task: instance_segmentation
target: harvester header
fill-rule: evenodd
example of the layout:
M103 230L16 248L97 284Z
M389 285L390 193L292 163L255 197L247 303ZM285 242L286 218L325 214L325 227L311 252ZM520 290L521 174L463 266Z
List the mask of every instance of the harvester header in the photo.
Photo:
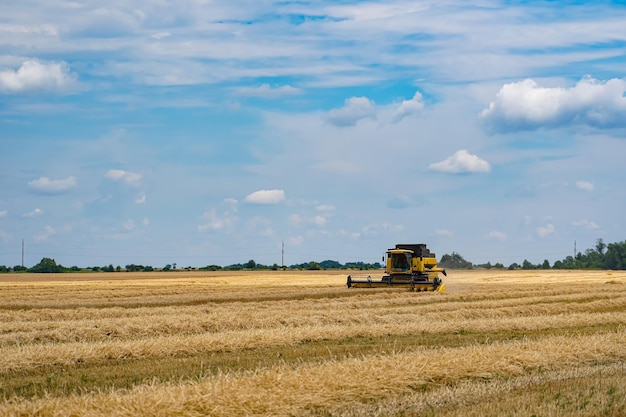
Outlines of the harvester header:
M385 275L379 280L373 280L371 276L363 277L347 276L347 288L366 288L397 287L406 288L412 291L420 292L425 291L436 291L441 292L445 291L445 283L438 277L439 272L447 276L445 269L437 266L436 255L429 250L425 244L396 244L395 248L388 249L384 258L385 266Z

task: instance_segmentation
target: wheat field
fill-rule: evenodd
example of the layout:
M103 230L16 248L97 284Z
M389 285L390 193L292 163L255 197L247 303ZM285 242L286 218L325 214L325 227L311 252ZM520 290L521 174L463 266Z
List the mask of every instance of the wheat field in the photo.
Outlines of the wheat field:
M451 271L445 280L448 293L411 293L401 289L347 289L345 271L285 271L129 273L0 274L0 415L7 416L366 416L532 416L615 416L626 415L626 271L475 271Z

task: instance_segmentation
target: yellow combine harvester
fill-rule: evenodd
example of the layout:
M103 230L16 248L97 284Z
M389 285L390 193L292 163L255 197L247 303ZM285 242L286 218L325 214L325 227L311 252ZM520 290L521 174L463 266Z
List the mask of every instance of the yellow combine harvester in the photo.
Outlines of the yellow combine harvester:
M397 244L395 248L386 251L385 275L379 280L373 280L371 276L363 277L347 276L347 288L402 287L416 292L429 291L445 292L445 283L439 278L438 273L440 272L447 276L445 269L437 266L436 256L427 249L426 244Z

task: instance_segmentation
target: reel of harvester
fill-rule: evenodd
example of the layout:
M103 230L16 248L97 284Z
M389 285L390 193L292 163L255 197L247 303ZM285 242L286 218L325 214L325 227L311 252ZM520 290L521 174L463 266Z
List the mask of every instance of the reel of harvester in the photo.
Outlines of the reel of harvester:
M438 275L439 271L447 277L445 269L437 266L436 256L428 250L425 244L397 244L395 248L387 250L386 254L385 269L385 274L380 280L374 279L370 276L365 277L347 276L347 288L374 288L395 287L406 288L411 291L419 292L428 291L445 292L446 286Z

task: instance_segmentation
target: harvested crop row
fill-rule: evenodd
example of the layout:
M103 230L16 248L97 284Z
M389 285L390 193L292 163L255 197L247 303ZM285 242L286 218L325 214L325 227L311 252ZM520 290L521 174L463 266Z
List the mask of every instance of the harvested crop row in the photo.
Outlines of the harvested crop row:
M168 307L131 309L79 310L72 318L85 313L87 319L50 320L51 311L46 308L38 319L34 311L29 311L29 320L22 317L20 321L14 317L0 324L0 347L6 347L16 344L25 344L109 341L113 339L127 340L172 335L191 335L236 330L286 328L331 325L347 326L364 324L373 325L392 325L396 323L438 323L439 328L447 328L449 322L473 328L480 319L499 319L541 316L571 315L575 313L626 312L626 293L612 295L596 300L578 298L527 305L521 300L513 307L508 299L504 307L499 307L490 301L486 307L483 301L475 303L445 303L439 311L429 305L418 305L378 304L374 307L347 308L345 300L322 300L317 303L311 301L251 303L188 307ZM97 312L103 312L104 318L95 318ZM418 331L428 331L420 327ZM297 309L299 314L292 314Z
M384 317L365 323L311 325L303 327L276 327L261 329L229 330L216 333L209 333L186 335L182 334L121 340L101 340L93 342L82 342L27 344L19 344L0 348L0 368L11 370L42 366L49 364L59 364L68 365L80 363L99 361L103 359L162 357L197 354L201 352L233 351L271 346L292 345L303 341L320 340L334 340L352 337L377 337L384 335L431 334L445 332L485 332L503 330L529 330L592 326L598 323L620 326L626 325L626 312L594 313L577 313L548 316L494 318L483 318L446 321L422 320L407 321Z
M278 367L243 375L227 374L208 377L195 383L141 385L127 393L113 392L61 398L45 398L32 401L13 400L0 405L0 415L70 415L77 414L130 416L141 415L164 416L176 414L224 416L239 415L267 415L280 416L295 415L314 408L332 409L352 402L356 404L395 395L401 392L408 393L417 388L435 383L450 385L466 378L492 378L498 376L519 376L539 368L547 368L557 371L590 363L623 361L626 357L623 347L626 342L626 333L623 329L617 332L598 335L571 337L552 336L533 341L527 340L457 348L429 349L417 352L397 353L342 360L330 360L321 364L307 364L294 368Z

